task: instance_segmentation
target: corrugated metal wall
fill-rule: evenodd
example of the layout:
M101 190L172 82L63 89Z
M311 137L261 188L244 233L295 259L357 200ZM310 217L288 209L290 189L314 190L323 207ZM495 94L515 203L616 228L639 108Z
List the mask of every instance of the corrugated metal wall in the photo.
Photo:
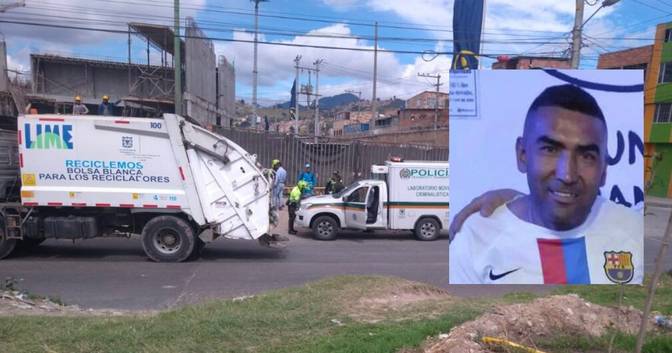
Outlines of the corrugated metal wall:
M185 32L187 37L185 40L185 53L184 64L186 81L185 79L184 97L187 107L187 114L201 123L205 126L216 123L216 84L215 80L216 58L214 51L214 46L211 40L201 38L206 38L205 34L200 30L193 19L188 17Z
M310 163L318 178L318 186L325 186L328 179L334 171L339 171L346 185L357 180L371 177L370 170L372 164L382 164L391 157L397 156L407 160L431 160L448 161L448 148L435 148L422 146L381 144L357 141L347 142L323 140L316 144L313 137L305 138L288 135L241 130L221 129L219 133L234 141L250 153L257 155L257 159L264 167L270 167L272 159L280 159L288 174L288 185L294 184L305 163Z

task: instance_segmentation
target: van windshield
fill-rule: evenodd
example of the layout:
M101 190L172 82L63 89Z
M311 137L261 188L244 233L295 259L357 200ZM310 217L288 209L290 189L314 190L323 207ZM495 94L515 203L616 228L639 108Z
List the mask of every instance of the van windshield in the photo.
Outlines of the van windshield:
M340 198L344 195L348 193L352 190L360 186L361 183L357 182L355 182L339 192L332 195L335 198Z

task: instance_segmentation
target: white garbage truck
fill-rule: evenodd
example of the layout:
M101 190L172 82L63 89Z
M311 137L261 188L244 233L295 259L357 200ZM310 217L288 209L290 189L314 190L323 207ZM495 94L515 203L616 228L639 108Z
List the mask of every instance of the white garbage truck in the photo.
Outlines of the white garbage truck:
M448 223L449 197L449 163L440 161L414 161L400 162L388 161L383 165L372 165L372 174L379 179L359 180L336 194L315 196L301 200L295 221L295 227L312 229L314 239L323 240L335 239L340 229L368 230L384 229L413 231L416 238L420 240L435 240L440 234L440 230L446 228Z
M256 240L265 245L276 244L278 239L270 234L270 183L256 164L256 156L251 155L235 143L174 114L167 114L160 118L135 118L100 116L30 115L19 116L15 142L18 146L18 168L10 163L0 168L21 170L17 182L2 182L0 210L0 259L9 255L17 245L34 246L46 239L82 239L110 236L128 237L139 234L147 257L158 262L178 262L197 257L204 244L219 237Z

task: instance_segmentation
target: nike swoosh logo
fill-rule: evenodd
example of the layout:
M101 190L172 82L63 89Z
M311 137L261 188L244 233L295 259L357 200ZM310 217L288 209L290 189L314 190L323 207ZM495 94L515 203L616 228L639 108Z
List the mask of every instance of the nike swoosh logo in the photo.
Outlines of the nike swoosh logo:
M493 274L492 269L490 269L489 276L490 280L495 281L500 279L514 272L519 270L521 268L517 268L500 274Z

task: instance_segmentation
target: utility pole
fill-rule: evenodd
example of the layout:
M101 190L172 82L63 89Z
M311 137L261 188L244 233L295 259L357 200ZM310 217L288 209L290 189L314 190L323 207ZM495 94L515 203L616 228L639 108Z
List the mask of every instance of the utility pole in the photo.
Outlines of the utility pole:
M422 77L433 78L437 78L437 83L433 86L436 86L436 92L434 106L435 110L434 115L434 130L438 130L438 117L439 95L439 88L442 84L440 82L441 75L439 74L435 75L418 73L418 76Z
M267 1L269 0L250 0L255 2L255 26L254 39L253 78L253 93L252 102L253 122L252 126L255 131L257 128L257 113L256 111L257 107L257 89L258 77L257 62L257 58L258 48L257 50L258 42L258 17L259 3Z
M310 99L312 94L312 90L311 77L312 71L308 69L308 81L307 85L303 86L302 89L302 93L306 95L307 103L307 109L310 109Z
M319 66L323 61L323 59L318 59L313 63L315 66L316 77L315 100L315 123L314 121L315 127L314 126L315 143L319 142L318 141L318 136L320 135L319 116Z
M377 99L376 95L377 77L377 55L378 49L377 51L378 37L378 24L379 23L375 22L375 34L374 57L373 80L372 108L372 118L375 124L377 117L377 104L376 99Z
M295 119L294 126L295 134L299 135L298 134L299 108L299 92L300 88L299 83L299 71L300 67L299 64L301 59L301 55L297 55L294 60L295 62L296 75L295 78L295 88L294 92L295 98L294 96L295 106Z
M174 37L174 74L175 88L174 86L175 114L180 115L182 114L182 84L181 80L182 76L181 67L181 49L180 28L179 5L179 0L174 0L174 24L175 28Z
M357 109L358 107L357 111L360 112L361 95L362 93L361 91L347 90L346 89L345 93L355 94L355 92L358 96L358 100Z
M573 37L571 52L571 68L576 69L580 66L580 55L582 40L582 30L586 23L591 19L603 8L611 6L619 2L621 0L602 0L601 4L595 12L589 16L587 20L583 21L584 4L584 0L576 0L576 4L575 23L572 31Z
M0 13L3 13L7 11L8 10L18 7L25 7L25 0L21 0L14 3L4 4L5 5L0 5Z
M571 68L576 69L579 67L580 59L580 55L582 31L583 24L584 0L576 0L576 6L575 19L574 26L572 32L573 36L571 52Z

